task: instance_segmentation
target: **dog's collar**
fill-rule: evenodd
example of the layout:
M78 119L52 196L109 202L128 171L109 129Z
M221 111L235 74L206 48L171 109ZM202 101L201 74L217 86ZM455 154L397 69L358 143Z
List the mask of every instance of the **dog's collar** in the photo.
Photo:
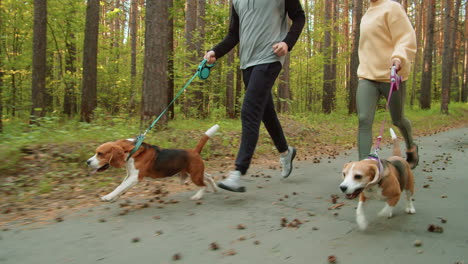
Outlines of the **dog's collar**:
M383 164L381 160L378 156L379 155L373 154L369 154L367 158L369 160L374 160L378 162L379 166L379 173L383 172L384 168Z
M377 161L378 165L378 174L380 179L376 182L373 183L377 183L380 187L381 181L382 183L383 177L384 165L382 161L378 156L377 154L369 154L367 158L367 160L373 160Z

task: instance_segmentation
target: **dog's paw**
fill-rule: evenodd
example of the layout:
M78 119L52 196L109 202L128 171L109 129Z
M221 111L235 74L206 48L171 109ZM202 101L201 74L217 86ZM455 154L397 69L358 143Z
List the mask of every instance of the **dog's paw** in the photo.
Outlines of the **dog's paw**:
M198 193L194 195L190 198L190 200L194 200L194 201L202 199L203 195L199 195Z
M415 214L416 212L416 211L414 207L408 207L410 208L406 208L405 211L406 213L411 214Z
M368 222L365 220L358 220L357 223L360 230L362 231L366 230L368 226Z
M358 214L356 217L356 221L358 226L360 230L366 230L368 225L368 222L364 215L362 215Z
M378 214L379 217L391 218L393 216L392 212L384 209L385 210L380 211Z
M386 205L378 214L379 217L383 217L390 218L393 216L393 207Z
M118 197L110 196L111 195L106 195L102 197L101 196L101 201L106 202L112 202L116 201Z

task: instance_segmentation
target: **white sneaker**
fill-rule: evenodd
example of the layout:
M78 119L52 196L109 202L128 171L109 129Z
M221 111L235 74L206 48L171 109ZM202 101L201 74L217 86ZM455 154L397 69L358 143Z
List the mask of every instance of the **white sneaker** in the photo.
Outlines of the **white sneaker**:
M226 190L234 192L245 192L246 188L243 186L241 186L240 178L241 174L240 171L234 170L236 171L230 171L228 178L227 178L222 181L217 183L218 187L219 187Z
M286 178L291 174L293 167L293 161L296 155L296 149L293 147L289 146L287 152L280 155L280 161L282 168L282 172L281 176L284 178Z

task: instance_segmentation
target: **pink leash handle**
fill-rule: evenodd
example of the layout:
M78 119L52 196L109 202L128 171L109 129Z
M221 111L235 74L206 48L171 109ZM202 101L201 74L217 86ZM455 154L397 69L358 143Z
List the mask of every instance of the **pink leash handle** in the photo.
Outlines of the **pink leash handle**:
M398 75L396 70L396 66L392 66L391 68L390 81L390 86L389 93L386 105L386 108L388 111L389 105L393 91L397 91L399 90L399 86L401 82L401 77Z

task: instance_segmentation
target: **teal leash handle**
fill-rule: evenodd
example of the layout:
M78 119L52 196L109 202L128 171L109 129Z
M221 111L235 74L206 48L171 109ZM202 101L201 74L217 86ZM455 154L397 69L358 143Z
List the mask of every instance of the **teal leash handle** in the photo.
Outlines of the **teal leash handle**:
M138 135L135 140L136 140L135 146L132 150L127 158L127 160L140 148L146 135L156 124L169 109L172 104L176 101L197 76L202 80L208 79L211 69L216 64L207 64L207 60L205 58L199 65L196 72L183 87L161 113L152 123L146 130L143 134Z
M207 60L205 58L200 64L197 70L198 75L201 80L205 80L209 77L211 69L216 64L207 64Z

